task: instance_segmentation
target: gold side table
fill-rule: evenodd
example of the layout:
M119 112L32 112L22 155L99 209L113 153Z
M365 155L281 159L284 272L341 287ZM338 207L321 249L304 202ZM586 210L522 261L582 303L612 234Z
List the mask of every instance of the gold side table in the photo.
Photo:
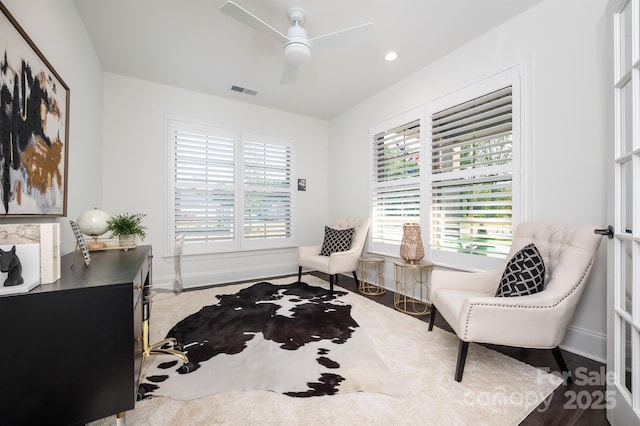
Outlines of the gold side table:
M363 294L372 296L385 294L384 281L384 259L380 257L368 256L364 256L359 259L360 263L360 271L359 292ZM372 280L367 279L370 273Z
M430 313L431 309L431 305L429 297L428 286L429 273L433 268L433 264L428 261L422 261L415 263L407 263L403 261L394 262L395 293L394 294L394 307L401 312L413 315L425 315Z

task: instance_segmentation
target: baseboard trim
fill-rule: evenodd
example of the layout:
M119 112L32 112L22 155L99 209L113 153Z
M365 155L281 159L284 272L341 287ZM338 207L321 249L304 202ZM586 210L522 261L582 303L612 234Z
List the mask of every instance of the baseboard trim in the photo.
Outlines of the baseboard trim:
M252 267L250 266L245 267L240 270L236 269L219 270L195 273L183 273L184 287L190 289L212 286L229 283L262 279L266 277L276 277L297 274L297 264L283 263L284 264L261 265ZM173 284L174 276L162 276L154 277L154 285L165 286L169 283Z
M606 334L593 332L593 331L570 325L567 330L564 340L560 346L562 349L573 353L599 362L606 363L607 349L607 338Z

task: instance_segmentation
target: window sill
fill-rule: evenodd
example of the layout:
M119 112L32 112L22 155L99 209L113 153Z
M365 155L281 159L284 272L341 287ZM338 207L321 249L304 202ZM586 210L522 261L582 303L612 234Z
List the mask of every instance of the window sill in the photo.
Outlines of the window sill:
M452 270L467 272L483 272L492 268L483 269L479 268L474 268L458 264L450 263L451 262L434 261L427 256L423 259L433 262L434 266L438 268ZM401 257L398 255L391 255L387 253L376 251L366 251L366 254L385 258L385 259L393 262L401 260Z
M186 245L182 256L194 258L206 258L215 257L219 259L246 257L253 257L267 253L272 254L288 253L295 249L297 251L297 246L291 246L257 249L250 249L230 251L210 252L189 252ZM162 256L165 258L171 258L174 256Z

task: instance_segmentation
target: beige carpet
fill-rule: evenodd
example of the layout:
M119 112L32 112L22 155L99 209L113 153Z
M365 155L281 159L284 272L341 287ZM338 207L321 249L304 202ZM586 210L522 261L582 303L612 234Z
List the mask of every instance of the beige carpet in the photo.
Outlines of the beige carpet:
M349 293L344 300L353 305L352 316L369 335L378 354L394 374L398 386L404 387L407 396L395 397L380 393L349 393L330 396L307 398L295 398L268 391L228 391L191 401L179 401L158 397L138 402L135 409L126 414L127 425L295 425L299 424L332 425L448 424L453 425L516 425L532 411L561 383L561 379L499 353L474 344L470 345L463 380L459 383L453 380L458 344L456 336L436 327L430 334L425 322L400 313L353 293ZM183 293L176 297L160 295L154 299L151 341L159 340L179 320L193 312L193 307L202 305L203 296L210 300L213 294L237 292L239 285ZM308 274L303 280L310 284L328 287L328 283ZM95 422L90 425L115 425L115 416ZM292 278L270 281L277 284L290 282Z

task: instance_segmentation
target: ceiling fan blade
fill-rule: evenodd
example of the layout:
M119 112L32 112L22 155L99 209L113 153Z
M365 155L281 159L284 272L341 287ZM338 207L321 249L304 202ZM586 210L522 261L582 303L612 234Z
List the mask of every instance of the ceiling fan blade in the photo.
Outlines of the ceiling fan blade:
M220 7L220 11L234 19L262 33L283 44L289 41L288 40L287 36L283 34L256 16L232 1L227 1Z
M296 81L298 68L297 66L290 64L286 64L281 79L280 84L284 85L287 84L291 84L295 82Z
M322 49L338 47L345 47L369 43L375 41L375 30L373 22L354 27L320 36L309 40L312 49Z

